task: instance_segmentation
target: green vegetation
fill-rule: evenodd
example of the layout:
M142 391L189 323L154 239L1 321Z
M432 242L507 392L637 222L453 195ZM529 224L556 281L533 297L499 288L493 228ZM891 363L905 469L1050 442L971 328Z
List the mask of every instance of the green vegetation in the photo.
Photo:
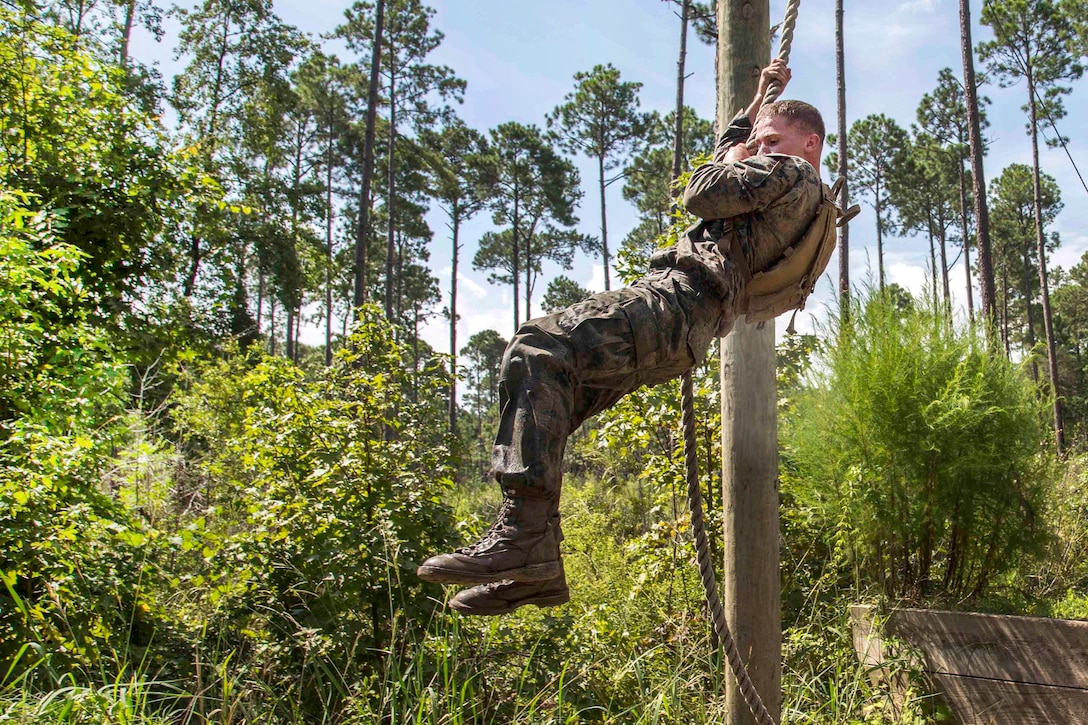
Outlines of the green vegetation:
M610 258L603 205L599 240L576 230L582 179L566 152L594 160L601 194L615 170L640 219L615 256L621 278L638 277L654 247L675 241L689 219L670 205L674 115L638 112L641 86L607 63L575 77L575 89L549 119L473 130L452 113L466 83L425 57L443 41L432 11L415 0L384 0L387 52L378 73L396 92L379 98L367 153L367 66L377 28L374 3L356 2L339 31L358 59L342 62L275 16L270 2L200 2L176 11L186 72L169 86L127 53L134 24L158 30L155 4L48 1L0 8L0 722L39 725L303 725L552 723L681 724L721 722L726 667L712 645L684 503L678 384L639 390L574 433L568 446L562 548L573 601L553 610L529 608L495 619L461 617L444 608L450 592L416 579L416 564L487 529L499 501L486 473L505 339L493 329L457 341L456 273L448 315L457 364L422 340L421 327L442 299L427 255L437 241L426 216L431 204L445 212L456 260L470 220L489 208L495 228L477 238L474 264L511 289L516 323L538 306L556 309L589 294L576 279L546 275L545 261L565 268L579 249ZM859 191L877 208L881 252L908 231L930 236L931 289L915 298L881 274L879 291L853 297L847 318L779 345L784 720L812 725L911 724L939 720L919 686L891 694L854 656L847 606L862 601L1088 618L1088 361L1088 260L1046 276L1044 258L1062 242L1050 227L1062 206L1058 182L1034 166L1010 165L989 186L998 294L997 335L952 315L946 242L970 248L961 100L953 74L942 73L911 134L887 116L864 118L851 132ZM721 526L719 361L712 355L695 373L703 486L711 532ZM681 105L683 169L711 150L712 125ZM1055 390L1061 395L1069 454L1060 458L1051 416ZM322 346L307 346L299 329L324 322ZM903 181L904 169L923 176L928 195ZM1053 322L1038 317L1050 286ZM1031 373L1046 358L1057 376ZM991 58L1018 46L1005 37ZM1082 21L1069 26L1083 46ZM695 3L703 30L709 10Z
M783 441L791 474L785 488L830 537L827 547L843 546L861 581L877 583L888 597L929 600L937 595L954 602L975 598L1042 542L1042 522L1037 517L1046 483L1038 452L1044 436L1039 423L1045 417L1023 372L1003 357L991 355L974 332L950 329L943 314L899 306L891 295L877 295L850 313L849 323L832 325L824 338L828 343L817 357L813 384L799 396Z
M168 412L163 419L125 404L123 375L101 335L74 322L43 323L40 316L78 300L79 253L43 241L45 222L11 201L8 209L4 335L16 351L21 334L62 329L85 352L76 359L21 357L8 357L9 420L5 452L5 659L9 664L0 700L5 716L25 722L379 722L441 723L576 721L659 723L714 722L722 704L711 696L726 675L711 645L684 512L674 385L645 389L624 400L573 442L565 515L567 564L575 601L556 611L529 610L493 621L464 619L441 608L442 591L414 579L414 562L450 543L456 526L469 538L487 525L496 497L488 487L459 489L456 510L448 508L457 457L445 430L444 373L438 364L418 368L377 309L371 307L332 366L306 372L284 358L226 348L214 356L178 354ZM817 337L783 349L787 460L785 538L785 709L792 723L886 722L892 715L887 694L873 687L853 656L845 606L865 594L960 597L1048 595L1057 613L1083 612L1084 476L1075 468L1058 479L1040 456L1044 419L1024 372L982 351L975 336L949 329L941 316L880 295L854 311L852 327L830 329L811 368L804 364ZM718 450L715 360L696 379L710 510L714 512ZM1024 574L1041 560L1050 562L1046 593ZM1013 525L974 532L969 528L1006 510ZM928 557L932 565L908 581L893 577ZM967 440L993 442L984 455L959 448ZM894 717L900 723L920 715L919 701ZM899 497L920 509L902 512L886 504ZM1023 528L1020 507L1031 508L1036 526ZM1065 558L1041 557L1047 544ZM918 479L940 487L909 489Z

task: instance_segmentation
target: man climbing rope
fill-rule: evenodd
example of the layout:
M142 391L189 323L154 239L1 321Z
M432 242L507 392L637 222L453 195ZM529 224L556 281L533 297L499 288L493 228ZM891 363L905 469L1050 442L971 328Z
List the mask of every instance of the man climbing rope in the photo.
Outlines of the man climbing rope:
M818 110L797 100L762 104L772 83L785 88L792 74L781 58L762 71L758 90L750 105L735 117L717 144L713 161L694 171L684 195L684 205L694 216L717 222L697 225L673 247L660 250L651 257L649 274L627 288L596 294L566 310L522 324L506 350L500 374L500 421L492 456L492 471L503 491L503 503L495 523L480 541L451 553L431 557L417 569L425 581L480 585L460 592L450 602L450 607L468 614L502 614L526 604L553 606L570 599L558 547L562 539L559 511L562 460L568 436L589 418L643 385L655 385L671 380L704 359L712 338L728 333L739 315L762 319L801 306L824 267L834 241L834 223L813 231L832 204L829 190L820 182L819 169L825 132ZM761 278L774 280L770 288L753 297ZM745 145L751 134L756 144L753 156Z

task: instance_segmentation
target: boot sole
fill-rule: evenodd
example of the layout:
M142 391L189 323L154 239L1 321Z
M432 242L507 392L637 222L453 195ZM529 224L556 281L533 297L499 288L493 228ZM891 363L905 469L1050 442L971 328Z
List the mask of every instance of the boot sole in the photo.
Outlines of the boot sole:
M445 584L483 584L507 580L522 582L541 582L556 578L563 572L558 560L495 572L467 572L462 569L456 569L423 565L417 568L417 576L424 581Z
M520 600L509 602L503 608L476 608L450 600L449 607L464 615L475 616L494 616L510 613L522 606L529 605L534 605L538 607L552 607L564 604L569 601L569 590L561 593L535 597L530 597Z

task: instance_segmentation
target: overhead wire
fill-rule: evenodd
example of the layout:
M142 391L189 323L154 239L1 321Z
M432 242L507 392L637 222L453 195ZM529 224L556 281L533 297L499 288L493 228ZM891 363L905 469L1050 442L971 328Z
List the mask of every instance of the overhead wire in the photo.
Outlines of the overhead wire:
M1036 108L1043 111L1058 141L1062 147L1080 182L1086 193L1088 193L1088 186L1068 147L1065 137L1058 130L1057 125L1044 100L1039 93L1035 83L1030 86L1037 104ZM1019 65L1020 69L1025 71L1030 67L1027 59L1018 46L1008 46L1009 50ZM984 0L984 9L993 9L991 0ZM995 21L1000 19L994 16Z

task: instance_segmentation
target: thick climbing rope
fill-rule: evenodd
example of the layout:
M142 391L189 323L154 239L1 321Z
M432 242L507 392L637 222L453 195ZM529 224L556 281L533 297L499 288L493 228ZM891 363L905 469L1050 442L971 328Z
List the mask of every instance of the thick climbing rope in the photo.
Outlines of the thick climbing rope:
M692 527L700 573L710 611L713 628L720 646L724 651L741 693L759 725L777 725L767 709L753 683L726 621L715 578L713 562L710 555L704 521L701 492L699 486L697 455L695 439L695 423L692 375L690 370L682 375L682 398L685 460L687 471L687 488Z
M698 470L692 370L688 369L682 376L682 415L688 500L699 568L714 629L719 645L724 651L741 693L759 725L776 725L754 685L727 623L717 587L706 534ZM800 0L788 0L778 58L788 62L793 40ZM762 100L763 104L773 102L781 92L781 85L773 82Z
M788 63L793 41L795 28L799 10L800 0L789 0L787 6L782 28L782 35L780 43L778 58ZM782 87L778 82L772 82L761 104L771 103L776 100L781 93Z

